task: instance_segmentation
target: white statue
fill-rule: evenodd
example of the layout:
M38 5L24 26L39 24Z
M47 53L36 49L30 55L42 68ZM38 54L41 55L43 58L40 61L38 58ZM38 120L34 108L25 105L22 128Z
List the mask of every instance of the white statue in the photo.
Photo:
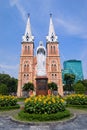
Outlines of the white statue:
M41 42L40 40L39 47L37 49L37 53L36 51L37 55L37 76L46 76L46 50L43 46L42 40Z

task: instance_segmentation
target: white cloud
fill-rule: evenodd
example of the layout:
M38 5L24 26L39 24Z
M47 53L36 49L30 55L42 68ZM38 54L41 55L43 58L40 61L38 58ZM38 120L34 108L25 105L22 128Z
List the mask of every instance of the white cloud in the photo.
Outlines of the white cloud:
M19 65L18 64L14 65L1 64L0 65L0 73L3 73L8 74L13 77L18 78L18 73Z
M18 69L18 65L10 65L0 64L0 68L3 69L17 70Z
M87 39L87 30L85 25L80 21L79 22L79 18L78 21L76 21L72 20L72 21L69 19L67 20L59 18L56 18L55 20L56 24L58 27L59 28L65 32L66 33L70 35L76 35L82 38Z
M9 0L10 4L10 6L13 6L11 7L15 6L16 6L16 7L19 11L21 15L24 22L26 21L26 14L27 14L25 10L20 2L20 0Z

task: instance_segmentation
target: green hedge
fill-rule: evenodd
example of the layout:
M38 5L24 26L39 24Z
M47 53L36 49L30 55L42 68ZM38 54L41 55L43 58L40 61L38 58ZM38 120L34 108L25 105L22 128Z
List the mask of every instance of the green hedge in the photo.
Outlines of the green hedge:
M23 111L20 111L18 115L18 119L24 121L57 121L70 116L71 115L69 110L66 110L62 112L60 112L53 114L31 114L27 113L22 110Z
M82 108L85 109L83 108L87 109L87 105L74 105L68 104L67 107L79 108L80 109Z
M0 107L1 112L2 111L7 110L16 109L20 108L20 105L18 104L14 106L10 106Z

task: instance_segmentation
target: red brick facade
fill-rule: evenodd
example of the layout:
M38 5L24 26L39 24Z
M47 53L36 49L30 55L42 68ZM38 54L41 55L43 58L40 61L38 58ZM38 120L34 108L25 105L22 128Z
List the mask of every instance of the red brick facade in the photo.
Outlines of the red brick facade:
M36 76L37 60L35 56L34 55L34 51L33 53L34 47L34 43L22 43L22 49L20 59L19 77L18 78L18 89L17 94L20 98L22 95L22 88L25 83L29 82L33 82L35 87L36 87ZM63 95L62 81L61 70L60 59L58 45L60 45L56 42L57 43L47 43L46 47L47 51L46 65L46 69L48 80L48 82L55 82L58 86L58 93L61 95Z

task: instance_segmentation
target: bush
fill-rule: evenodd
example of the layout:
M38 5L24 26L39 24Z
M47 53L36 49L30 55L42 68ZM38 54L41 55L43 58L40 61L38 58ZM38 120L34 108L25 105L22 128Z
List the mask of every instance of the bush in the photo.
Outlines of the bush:
M57 84L53 82L49 83L48 84L48 89L55 90L57 91L58 89Z
M75 93L80 94L84 94L86 90L86 88L83 84L78 82L78 84L77 82L74 86L74 89Z
M0 84L0 94L5 95L9 94L8 93L8 89L6 85L4 84Z
M23 87L23 91L27 91L34 90L34 86L33 83L29 82L27 83L25 83Z
M17 98L13 96L0 96L0 107L4 107L13 106L17 105Z
M20 111L18 114L18 118L19 120L30 121L56 121L62 119L66 117L69 117L70 116L70 112L68 110L64 110L66 111L56 113L54 114L30 114L23 111Z
M87 96L82 94L74 94L66 96L66 99L65 97L67 104L76 105L87 105Z
M5 110L17 109L20 108L20 105L18 104L14 106L10 106L0 107L0 110L4 111Z
M47 114L56 113L62 111L66 110L65 109L65 101L61 98L58 97L60 96L49 96L51 95L45 96L39 96L41 95L37 96L35 98L35 96L28 98L25 100L25 104L24 111L31 114L33 113L38 114Z

